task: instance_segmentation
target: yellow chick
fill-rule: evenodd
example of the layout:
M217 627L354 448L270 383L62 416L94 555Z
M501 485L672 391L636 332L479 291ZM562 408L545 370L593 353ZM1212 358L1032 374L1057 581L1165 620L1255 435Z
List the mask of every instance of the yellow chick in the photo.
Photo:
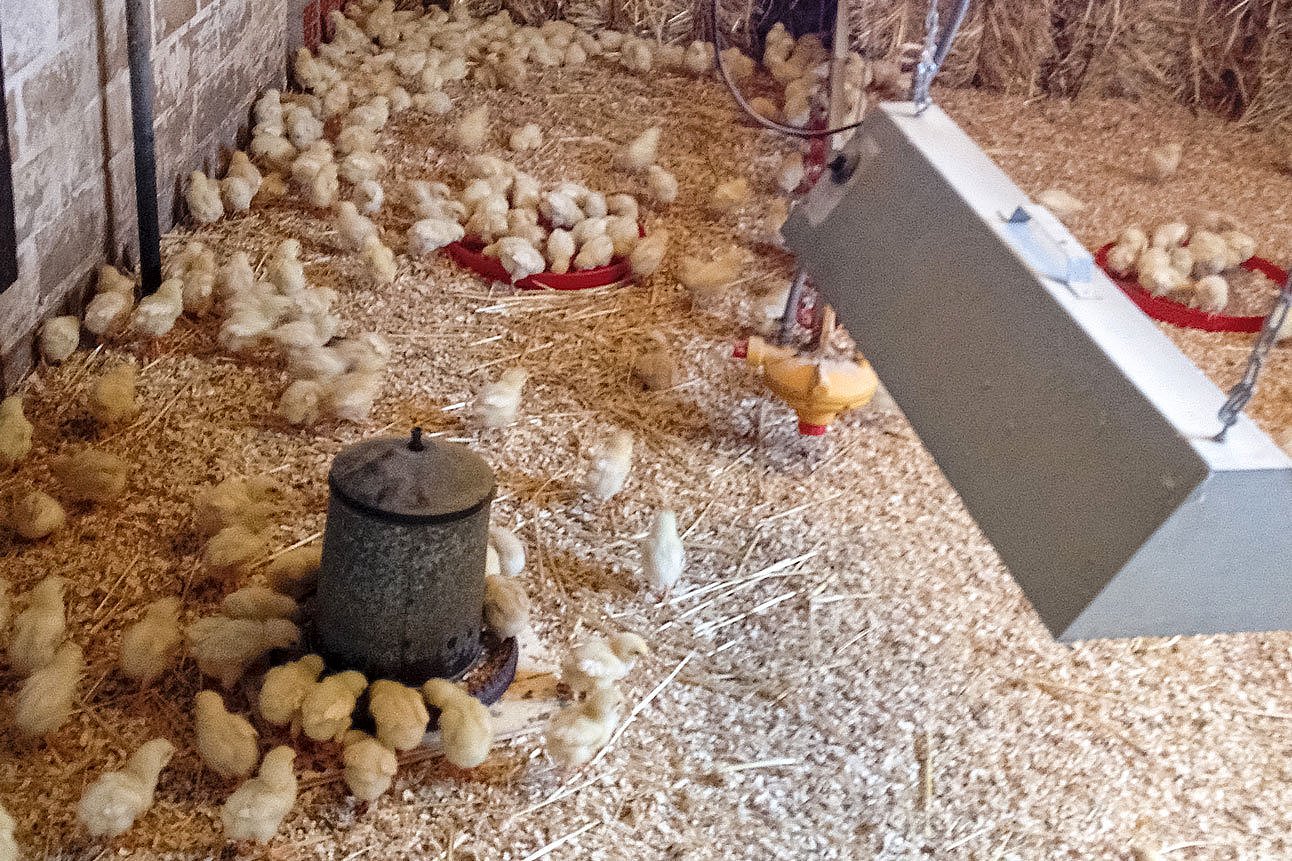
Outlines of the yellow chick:
M213 223L224 216L224 208L220 193L219 184L216 180L210 179L200 171L194 171L190 174L189 183L184 194L189 211L197 222L204 225Z
M0 469L8 470L29 454L32 444L33 426L25 417L22 398L17 394L0 400Z
M142 618L124 630L121 643L120 668L123 675L141 686L148 686L169 669L181 651L184 636L179 624L180 602L179 597L166 597L153 602L147 606Z
M741 260L739 252L734 248L730 248L709 260L705 260L691 256L684 256L677 267L677 278L691 295L693 307L700 307L711 303L722 296L730 285L738 279L741 271Z
M615 157L614 164L618 169L628 172L637 173L645 171L656 162L657 150L661 135L661 127L653 126L623 147Z
M19 847L14 835L15 829L15 822L4 807L0 804L0 858L4 861L16 861L20 860Z
M613 684L624 678L636 663L637 658L648 653L647 645L639 635L632 633L619 633L608 642L599 638L574 648L562 663L561 680L576 694L588 693Z
M307 695L314 687L324 668L324 661L319 655L309 654L295 661L270 668L264 677L257 701L258 712L265 721L274 726L292 726L293 735L298 730L301 706Z
M644 278L654 274L662 264L668 249L670 235L668 231L659 229L639 240L633 248L628 258L632 273L635 277Z
M167 739L159 738L145 743L130 756L122 770L106 772L83 791L77 809L77 818L91 838L112 838L124 833L132 827L136 820L152 807L156 787L161 772L169 763L175 751L174 747Z
M358 671L345 671L328 677L318 682L309 691L301 703L301 724L305 735L316 741L338 740L351 726L352 716L358 699L367 687L367 679Z
M382 679L373 682L369 690L368 710L374 721L378 740L384 745L398 751L409 750L419 745L426 733L429 720L429 715L420 692L394 681Z
M57 458L52 465L52 471L73 501L105 503L115 500L124 492L131 467L126 461L119 457L93 448L85 448L75 453Z
M398 767L398 761L394 751L371 736L358 730L352 730L346 733L342 741L343 747L344 779L352 794L361 801L373 802L390 788Z
M499 561L500 572L510 577L515 577L520 575L524 569L526 561L526 555L524 545L513 532L501 526L491 525L488 534L488 546L494 549Z
M645 579L653 591L667 593L674 587L680 578L685 562L685 552L678 532L676 514L671 510L665 509L657 513L647 537L641 542L641 549Z
M236 619L266 620L275 618L284 619L295 619L300 611L296 601L290 597L266 587L253 585L239 589L225 597L222 602L223 615Z
M42 358L49 364L59 364L71 356L79 348L81 322L74 314L50 318L40 327L39 346Z
M1145 177L1151 181L1160 182L1167 180L1177 172L1181 161L1183 149L1181 143L1170 143L1149 151L1147 155L1145 165Z
M293 648L299 643L300 631L294 623L281 619L260 620L232 619L222 616L197 618L186 630L190 654L196 661L202 674L218 679L226 690L232 688L245 673L247 668L275 649Z
M42 491L33 489L17 496L13 503L8 516L9 526L24 539L35 541L47 537L62 528L66 521L66 515L61 505L52 497Z
M623 698L613 684L592 691L586 699L566 707L554 716L545 732L545 748L549 757L557 766L568 769L587 764L609 740L619 720L619 707Z
M657 165L651 164L647 170L647 183L649 195L654 202L661 206L667 206L674 203L679 193L679 184L677 179L672 173Z
M272 839L295 804L297 793L297 780L293 771L295 752L290 746L278 746L266 754L256 777L246 781L230 796L221 809L221 819L226 839L234 842L248 840L263 843Z
M488 574L485 579L484 610L485 624L501 639L510 639L518 636L528 627L530 607L528 598L521 583L515 578Z
M1086 203L1066 191L1056 188L1047 188L1036 195L1037 202L1052 212L1060 221L1067 223L1080 212L1086 208Z
M269 544L267 535L263 532L255 532L240 524L235 524L222 529L210 538L203 550L202 557L202 569L205 580L232 581L248 572L253 564L268 552Z
M708 202L709 209L716 215L724 214L748 203L752 196L752 192L748 180L742 177L721 183L714 188L710 195Z
M473 414L477 422L484 428L502 428L513 423L516 419L519 408L522 390L528 378L528 372L521 368L508 368L497 381L486 384L478 394L473 405Z
M652 332L649 336L649 344L635 355L631 367L631 376L645 389L655 391L667 389L676 385L678 372L675 361L664 336L658 332Z
M19 690L15 701L13 722L21 734L27 737L45 736L58 730L70 717L77 688L84 670L84 657L82 649L74 643L67 642L60 646L49 663L32 673Z
M432 678L425 683L422 690L428 704L439 709L439 730L446 759L455 766L462 768L474 768L486 759L492 746L493 732L490 715L486 707L462 688L444 679Z
M479 151L486 144L489 128L489 122L488 109L485 105L468 112L451 130L451 139L453 144L462 151L470 153Z
M202 690L195 697L195 725L196 747L204 763L223 778L243 778L251 773L259 761L258 734L250 722L241 716L228 711L220 694L210 690Z
M16 617L8 649L9 662L14 671L23 676L28 676L50 663L63 640L66 627L66 619L63 595L65 579L51 574L38 582L27 595L27 608Z
M90 389L88 399L88 409L91 415L99 424L111 427L122 424L135 416L138 411L135 401L137 369L133 363L126 362L115 366L96 379Z
M317 543L294 549L277 557L270 563L265 572L266 580L271 588L283 594L299 599L314 590L322 556L322 545Z
M634 437L631 431L621 428L596 445L591 452L591 463L582 483L584 493L599 502L605 502L622 490L631 469L634 444Z

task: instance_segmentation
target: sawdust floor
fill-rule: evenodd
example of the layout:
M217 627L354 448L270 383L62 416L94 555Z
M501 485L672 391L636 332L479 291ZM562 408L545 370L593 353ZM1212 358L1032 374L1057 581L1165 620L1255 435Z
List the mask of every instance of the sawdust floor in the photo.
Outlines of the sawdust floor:
M277 539L282 547L322 529L327 464L341 446L379 431L404 433L411 424L471 440L499 473L498 521L516 527L529 545L538 634L553 649L618 626L644 632L655 652L629 679L630 704L664 685L597 766L567 778L544 761L532 734L501 746L482 769L462 775L435 761L404 769L391 793L365 812L347 797L324 752L301 760L314 774L272 850L272 858L864 858L1123 858L1131 839L1185 846L1175 858L1285 858L1289 850L1292 636L1280 634L1054 644L901 416L863 411L840 421L823 440L799 439L790 413L728 357L741 328L738 300L695 314L672 279L588 294L513 297L441 262L401 262L394 285L372 288L354 259L334 253L321 215L281 203L199 233L223 254L247 248L256 260L288 234L302 239L314 282L338 287L351 331L383 330L395 346L389 386L370 425L291 430L270 417L283 374L269 361L218 355L209 324L184 324L159 344L107 349L37 373L25 386L39 438L34 454L6 484L47 483L50 455L93 436L80 407L88 372L129 351L143 358L141 420L97 442L133 462L131 490L118 506L76 513L65 533L37 546L0 545L0 569L19 589L54 571L70 578L70 631L87 648L90 670L74 720L45 744L22 745L6 727L0 793L33 857L205 857L219 852L218 805L230 790L202 772L191 748L190 701L200 682L188 664L153 690L137 694L111 672L121 629L148 599L183 590L199 549L189 533L190 502L197 488L230 475L273 471L294 490ZM1243 219L1276 261L1292 258L1291 181L1270 167L1273 152L1257 137L1173 110L1116 103L1070 105L947 92L943 101L1029 191L1059 184L1092 204L1076 228L1093 245L1133 218L1157 222L1195 204L1221 206ZM786 258L757 243L777 142L739 126L717 85L667 78L644 81L595 66L574 74L549 71L528 97L490 92L495 118L542 123L549 144L526 162L548 178L580 178L609 191L632 188L603 170L610 151L599 135L624 142L656 117L666 126L661 160L682 178L682 201L648 226L673 228L677 249L694 252L735 240L749 249L751 289L786 277ZM77 836L72 811L82 786L140 742L161 733L182 745L148 816L108 847ZM644 598L634 580L637 541L657 505L677 507L691 560L679 597L663 606ZM585 444L618 425L639 433L637 464L626 492L599 510L581 506L573 490ZM465 433L456 409L478 385L515 362L531 371L524 421L504 432ZM458 160L437 154L444 122L399 118L385 136L396 176L436 176ZM625 385L633 345L658 326L681 356L686 381L669 392L641 395ZM742 172L756 181L760 198L739 217L714 224L700 205L715 180ZM1225 385L1238 375L1247 338L1173 333ZM1142 148L1175 137L1187 145L1180 179L1156 187L1128 178ZM1288 423L1289 350L1278 351L1252 410L1275 431ZM187 612L208 612L219 595L187 590ZM407 222L394 214L384 221L397 238ZM687 596L688 588L722 582L725 587Z

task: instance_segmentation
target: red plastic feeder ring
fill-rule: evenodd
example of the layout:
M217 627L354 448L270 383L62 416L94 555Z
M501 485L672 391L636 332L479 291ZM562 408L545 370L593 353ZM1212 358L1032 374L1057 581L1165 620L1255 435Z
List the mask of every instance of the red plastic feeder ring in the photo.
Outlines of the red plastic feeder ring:
M515 283L516 287L523 289L581 290L607 286L628 280L631 276L631 267L627 259L613 260L609 265L588 270L574 271L560 274L545 272L530 276ZM510 283L510 275L497 259L483 254L484 243L477 239L470 237L450 244L443 249L457 264L473 271L493 281ZM639 235L645 237L645 231L639 225Z
M1210 313L1161 296L1155 296L1142 288L1137 281L1122 278L1106 269L1107 255L1115 243L1109 243L1098 250L1095 255L1095 261L1114 283L1145 313L1154 319L1177 326L1211 332L1255 333L1261 330L1266 316L1242 316ZM1241 264L1242 269L1262 274L1281 286L1287 280L1287 272L1270 261L1259 257L1253 257Z
M745 359L748 355L748 339L741 339L734 343L732 351L732 358L737 359Z
M801 420L798 423L798 430L800 435L817 437L826 435L829 426L808 423Z

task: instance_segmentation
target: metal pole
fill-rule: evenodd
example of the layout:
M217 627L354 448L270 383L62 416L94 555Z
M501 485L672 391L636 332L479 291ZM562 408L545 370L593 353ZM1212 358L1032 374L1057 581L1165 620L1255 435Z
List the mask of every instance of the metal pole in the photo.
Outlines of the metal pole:
M13 192L8 135L8 126L3 68L3 50L0 46L0 292L4 291L17 280L17 246L13 200Z
M161 283L160 229L157 202L157 186L154 123L154 87L151 57L152 40L151 23L151 3L146 0L126 0L127 38L131 91L131 103L135 166L135 181L140 259L139 265L144 295L154 293Z

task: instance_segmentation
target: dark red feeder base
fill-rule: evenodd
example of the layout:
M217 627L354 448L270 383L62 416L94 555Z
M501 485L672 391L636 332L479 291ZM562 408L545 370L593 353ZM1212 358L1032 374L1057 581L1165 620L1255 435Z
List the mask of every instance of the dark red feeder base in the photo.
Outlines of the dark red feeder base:
M582 290L611 285L626 281L631 277L631 268L627 259L616 259L606 266L587 270L566 272L561 274L546 272L530 276L515 283L516 287L523 289ZM510 283L510 275L497 259L481 253L484 243L477 239L469 237L445 247L445 251L457 264L473 271L493 281ZM639 232L643 237L646 233L639 226Z
M1143 289L1137 281L1119 277L1106 269L1107 255L1115 243L1109 243L1095 252L1095 261L1114 283L1145 313L1154 319L1181 327L1213 332L1255 333L1261 330L1266 316L1243 316L1210 313L1161 296L1155 296ZM1259 257L1253 257L1240 265L1248 271L1261 273L1282 287L1287 278L1287 272L1270 261Z

